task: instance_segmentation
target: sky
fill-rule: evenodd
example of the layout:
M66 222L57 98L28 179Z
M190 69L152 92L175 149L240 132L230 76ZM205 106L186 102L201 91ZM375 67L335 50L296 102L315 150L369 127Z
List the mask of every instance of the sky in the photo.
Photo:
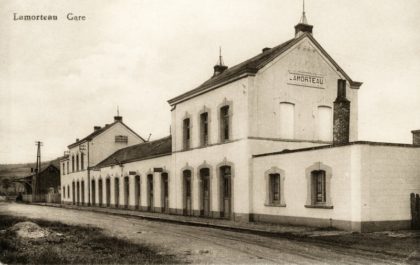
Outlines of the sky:
M166 100L196 87L211 76L221 45L225 64L233 66L261 52L262 47L272 47L294 37L294 27L299 21L302 10L302 0L100 0L48 1L42 0L0 0L0 164L36 161L36 140L43 141L42 161L62 156L68 145L92 132L95 125L102 126L113 121L118 106L126 124L146 139L151 133L151 140L168 135L170 126L170 108ZM306 13L309 23L314 25L314 36L351 78L364 83L359 92L359 140L411 143L411 130L420 129L420 17L420 0L306 0ZM14 12L18 15L58 15L59 21L14 21ZM86 16L86 21L70 21L65 18L68 13Z

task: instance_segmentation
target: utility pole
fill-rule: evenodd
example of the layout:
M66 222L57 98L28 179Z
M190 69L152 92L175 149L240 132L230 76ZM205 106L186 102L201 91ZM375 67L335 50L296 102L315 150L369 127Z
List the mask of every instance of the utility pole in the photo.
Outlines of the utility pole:
M32 194L33 198L32 196L32 199L34 203L37 199L37 181L39 178L39 174L41 170L41 146L44 144L40 141L36 141L35 143L37 147L37 158L36 163L35 174L33 175L32 186L33 187Z

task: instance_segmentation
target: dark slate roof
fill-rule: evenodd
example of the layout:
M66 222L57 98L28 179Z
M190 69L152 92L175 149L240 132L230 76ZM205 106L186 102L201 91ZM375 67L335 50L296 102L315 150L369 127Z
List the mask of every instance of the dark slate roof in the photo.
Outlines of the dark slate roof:
M211 78L196 88L169 100L168 103L172 105L179 101L194 95L199 94L209 88L221 86L226 82L236 79L244 74L254 74L256 73L270 62L293 46L305 37L309 37L321 51L334 65L352 85L359 86L363 83L352 81L350 77L346 74L321 46L313 37L311 34L305 33L299 37L291 39L277 46L263 52L241 63L229 68L217 76Z
M117 151L95 166L95 168L100 168L112 165L120 164L135 161L166 155L170 155L172 151L172 145L171 136L170 136L153 141L147 142L135 145L124 148Z
M92 132L92 133L78 141L69 145L68 148L71 148L86 141L88 141L92 139L114 125L119 122L120 123L137 136L144 141L145 141L143 138L121 121L114 121L113 123L109 124L107 124L103 127L102 128Z

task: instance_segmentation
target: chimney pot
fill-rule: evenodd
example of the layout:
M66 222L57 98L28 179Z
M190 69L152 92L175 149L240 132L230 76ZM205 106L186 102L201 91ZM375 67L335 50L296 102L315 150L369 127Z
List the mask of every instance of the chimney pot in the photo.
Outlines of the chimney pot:
M338 89L337 90L337 99L345 99L346 97L346 80L340 79L338 79L337 84Z
M420 130L415 130L411 131L413 136L413 145L420 145Z
M214 73L213 77L218 75L224 72L228 67L224 65L215 65L214 68Z

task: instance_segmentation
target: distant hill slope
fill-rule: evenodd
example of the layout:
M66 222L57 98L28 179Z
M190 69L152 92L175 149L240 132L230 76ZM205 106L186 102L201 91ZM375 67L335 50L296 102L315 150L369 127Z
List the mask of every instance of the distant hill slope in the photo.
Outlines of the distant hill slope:
M5 178L14 178L27 176L31 174L31 168L35 168L35 163L23 163L19 164L0 164L0 179ZM42 162L41 167L48 166L46 165L52 164L58 168L60 169L59 158L49 161Z

